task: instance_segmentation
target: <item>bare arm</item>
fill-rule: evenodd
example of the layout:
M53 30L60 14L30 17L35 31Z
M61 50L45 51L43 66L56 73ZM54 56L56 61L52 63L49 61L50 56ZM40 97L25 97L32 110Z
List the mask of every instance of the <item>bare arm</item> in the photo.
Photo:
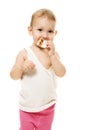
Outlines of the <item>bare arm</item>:
M16 60L10 72L10 74L11 78L15 80L20 79L22 78L23 74L27 73L29 70L33 70L35 67L35 66L32 61L29 61L27 55L27 51L26 53L25 49L21 51L20 51L16 58Z
M47 45L48 45L48 52L51 62L51 64L55 73L58 77L63 77L65 74L66 70L64 66L60 60L60 58L57 52L55 52L55 47L53 43L54 42L49 41Z
M57 53L54 53L54 54L50 56L51 63L54 71L57 76L59 77L63 77L65 74L66 70L64 66L61 62L59 57Z

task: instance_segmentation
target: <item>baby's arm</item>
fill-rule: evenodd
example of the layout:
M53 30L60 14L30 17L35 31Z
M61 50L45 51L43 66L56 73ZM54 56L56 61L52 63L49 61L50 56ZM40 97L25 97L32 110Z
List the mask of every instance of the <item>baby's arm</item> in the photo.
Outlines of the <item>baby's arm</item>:
M66 70L64 66L60 60L60 58L57 52L55 52L55 47L53 42L49 41L47 44L48 53L51 61L51 64L56 75L60 77L63 77L65 74Z
M51 63L55 73L57 76L62 77L65 75L66 70L64 66L60 60L59 56L56 51L54 54L50 56Z
M23 74L28 73L26 72L34 70L35 66L33 62L29 60L28 61L27 52L26 53L25 49L21 51L20 51L16 58L15 64L13 66L10 72L10 75L12 79L16 80L22 78Z

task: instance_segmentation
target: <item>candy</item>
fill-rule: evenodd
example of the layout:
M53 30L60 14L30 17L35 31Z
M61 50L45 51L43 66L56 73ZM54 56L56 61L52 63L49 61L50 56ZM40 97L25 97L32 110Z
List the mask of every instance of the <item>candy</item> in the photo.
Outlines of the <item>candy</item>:
M42 39L39 39L36 44L38 46L41 48L46 48L47 47L46 42L47 44L47 41Z

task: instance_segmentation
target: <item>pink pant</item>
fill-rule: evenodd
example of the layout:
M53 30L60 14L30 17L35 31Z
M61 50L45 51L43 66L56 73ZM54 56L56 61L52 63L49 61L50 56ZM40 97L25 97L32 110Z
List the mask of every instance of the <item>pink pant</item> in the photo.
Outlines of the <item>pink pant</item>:
M21 127L20 125L20 130L51 130L52 123L54 115L54 106L56 105L54 105L50 107L49 108L44 110L40 112L31 113L29 112L25 112L21 110L20 111L20 123Z

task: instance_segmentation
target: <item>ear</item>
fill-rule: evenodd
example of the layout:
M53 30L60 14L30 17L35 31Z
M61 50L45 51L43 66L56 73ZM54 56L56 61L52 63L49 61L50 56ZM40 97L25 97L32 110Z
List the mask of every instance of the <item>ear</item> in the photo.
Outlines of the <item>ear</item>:
M29 25L28 30L29 34L32 35L32 27L30 26Z
M55 36L58 32L57 29L56 31L55 29Z

